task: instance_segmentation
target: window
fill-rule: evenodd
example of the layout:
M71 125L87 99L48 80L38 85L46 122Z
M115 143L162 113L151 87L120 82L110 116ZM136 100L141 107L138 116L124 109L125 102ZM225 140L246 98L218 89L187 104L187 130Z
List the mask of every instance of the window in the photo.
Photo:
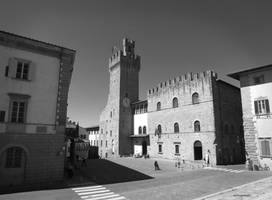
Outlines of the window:
M231 125L231 133L229 133L234 135L235 134L235 130L233 125Z
M11 107L12 105L11 112L11 122L18 123L23 123L25 122L26 108L26 102L24 101L18 101L14 100L13 102L12 100Z
M29 63L27 62L18 61L17 63L16 78L21 79L27 80L28 79L29 71Z
M194 124L194 132L200 132L200 122L199 121L195 121Z
M271 139L260 139L260 145L261 151L260 149L261 156L266 157L271 157L270 147L270 143Z
M224 134L228 135L229 133L229 129L228 124L225 124L224 127Z
M112 110L110 113L110 118L112 118Z
M175 154L178 154L179 156L179 145L177 143L175 146Z
M142 130L141 125L138 129L138 134L142 134Z
M161 125L158 125L157 129L159 134L163 133L162 132Z
M162 144L158 144L158 153L161 154L162 154Z
M5 120L5 111L0 111L0 122L4 122Z
M8 77L9 73L9 66L6 66L5 71L5 76Z
M254 84L260 84L264 83L264 75L260 75L262 76L257 76L253 78L254 80Z
M254 101L255 113L256 115L269 114L270 112L269 102L268 99L261 99L263 100L258 100Z
M107 148L107 141L106 139L105 145Z
M6 162L5 167L8 168L19 168L21 167L21 163L23 154L23 150L21 148L17 147L11 147L6 150Z
M159 101L157 104L157 111L160 111L161 109L161 103Z
M178 106L178 99L176 97L172 100L173 108L177 108Z
M143 134L146 134L146 126L143 126Z
M103 141L101 139L101 143L100 145L102 148L103 144Z
M192 96L192 103L194 104L198 104L199 102L199 97L198 93L194 93Z
M110 137L112 137L112 130L110 130Z
M174 125L174 133L179 133L179 125L180 124L176 123Z

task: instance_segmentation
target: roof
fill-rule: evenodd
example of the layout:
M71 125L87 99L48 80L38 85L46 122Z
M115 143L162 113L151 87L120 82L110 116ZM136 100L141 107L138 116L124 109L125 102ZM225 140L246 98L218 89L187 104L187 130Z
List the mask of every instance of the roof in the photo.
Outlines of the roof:
M270 65L266 65L262 66L249 69L233 73L226 75L233 78L237 80L240 80L240 75L251 72L261 71L269 69L272 69L272 64L268 64Z
M99 126L98 125L96 126L88 127L84 128L88 131L94 131L99 130Z
M52 56L57 57L59 57L63 55L67 56L72 57L72 64L74 59L76 51L72 49L64 47L49 43L37 40L23 36L8 32L0 30L0 44L10 47L16 48L19 49L26 50L38 53Z
M140 101L136 101L131 103L132 105L135 104L147 103L147 100L138 100Z

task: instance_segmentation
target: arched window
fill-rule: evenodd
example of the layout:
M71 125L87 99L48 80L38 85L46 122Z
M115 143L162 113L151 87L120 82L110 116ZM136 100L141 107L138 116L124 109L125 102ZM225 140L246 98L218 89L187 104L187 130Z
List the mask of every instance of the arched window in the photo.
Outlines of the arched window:
M159 134L162 133L161 126L162 125L158 125L157 129Z
M235 130L233 125L231 125L231 134L235 134Z
M225 124L224 127L224 132L227 136L229 133L229 129L228 124Z
M161 103L159 101L157 104L157 111L161 110Z
M195 121L194 124L194 132L200 132L200 122L199 121Z
M192 103L194 104L198 104L199 102L199 94L198 93L194 93L192 96Z
M141 134L142 134L142 129L141 125L138 129L138 133Z
M179 125L180 124L176 123L174 125L174 133L179 133Z
M172 101L173 107L173 108L177 108L178 106L178 100L175 96L175 99L174 97Z
M143 134L146 134L146 126L143 126Z
M18 147L11 147L6 150L6 160L5 167L8 168L21 168L22 164L23 155L24 151L22 148Z

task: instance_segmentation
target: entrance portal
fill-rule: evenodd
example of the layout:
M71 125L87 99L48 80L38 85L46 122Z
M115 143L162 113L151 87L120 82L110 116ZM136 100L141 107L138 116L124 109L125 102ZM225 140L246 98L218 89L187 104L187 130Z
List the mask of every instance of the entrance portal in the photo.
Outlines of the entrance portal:
M26 159L26 153L23 148L19 147L11 147L7 149L0 155L0 175L2 175L0 181L0 185L18 185L23 184L25 175Z
M202 160L203 156L202 155L202 145L200 141L196 141L194 144L194 159L197 160Z
M148 142L144 141L142 143L142 155L147 155L147 143Z

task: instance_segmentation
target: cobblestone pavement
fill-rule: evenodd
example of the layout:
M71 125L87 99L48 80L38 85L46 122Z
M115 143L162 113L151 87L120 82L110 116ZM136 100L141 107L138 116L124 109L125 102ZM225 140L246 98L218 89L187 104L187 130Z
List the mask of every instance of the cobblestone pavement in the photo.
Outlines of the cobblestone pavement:
M203 197L195 199L196 200L271 200L272 198L272 177L268 177L251 183L246 184L236 187L220 192Z

